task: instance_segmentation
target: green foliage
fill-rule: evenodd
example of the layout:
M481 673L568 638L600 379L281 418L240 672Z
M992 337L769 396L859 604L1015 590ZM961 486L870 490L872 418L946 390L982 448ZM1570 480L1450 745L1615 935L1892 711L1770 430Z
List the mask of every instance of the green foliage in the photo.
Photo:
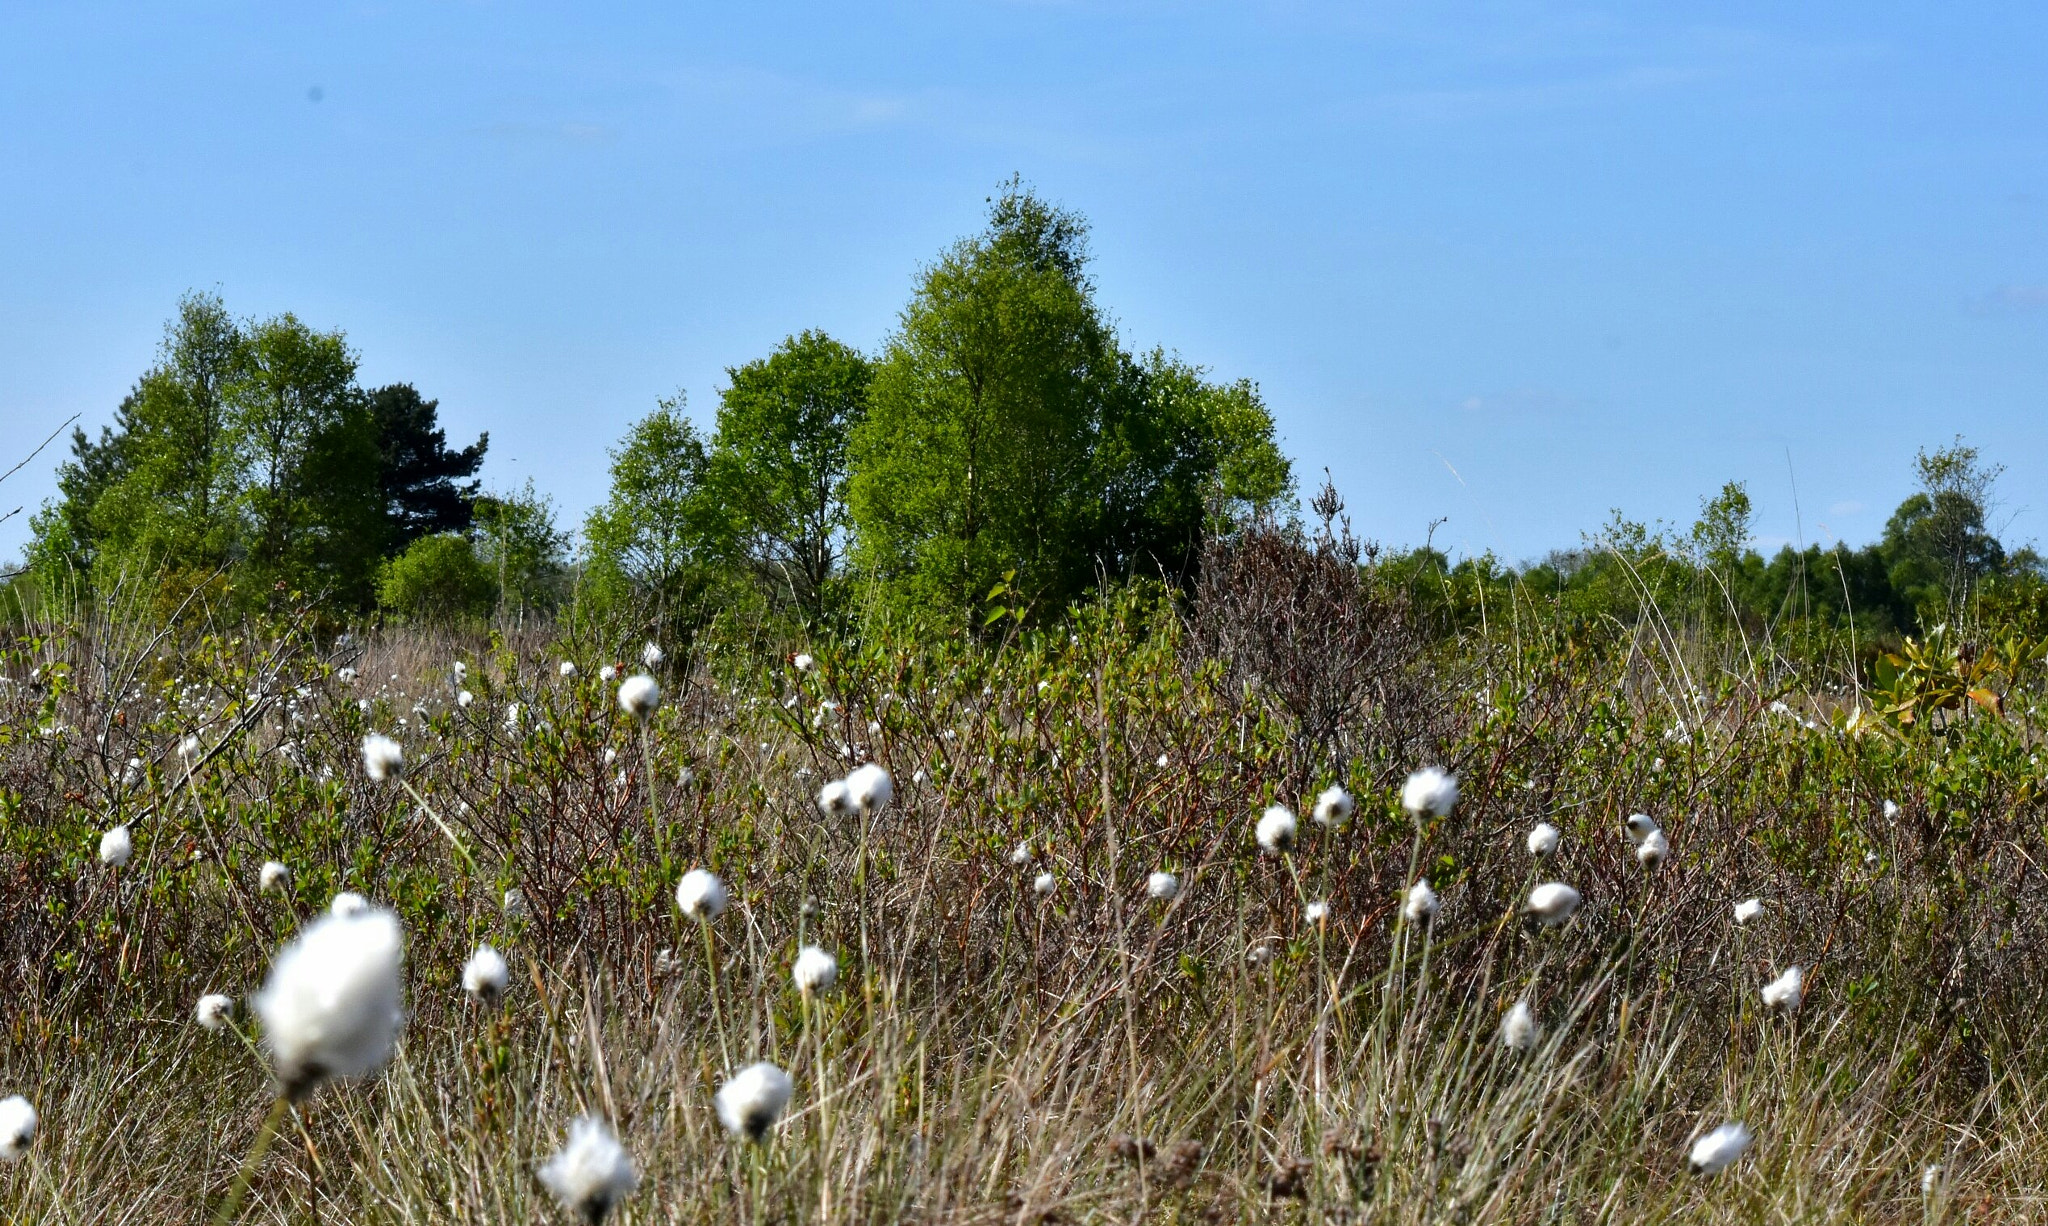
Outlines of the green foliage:
M470 541L459 534L445 533L416 538L403 554L383 564L379 576L379 603L386 609L406 619L429 622L456 622L488 616L498 596L498 584L491 570L478 556Z
M719 577L719 561L729 553L730 520L706 484L707 456L704 442L684 414L681 394L660 402L656 410L635 424L612 455L610 492L606 502L591 512L583 529L586 549L583 594L597 612L635 607L647 611L650 628L663 635L686 637L703 620L702 600Z
M438 423L438 402L424 398L412 385L401 383L378 388L366 394L366 405L375 424L380 462L380 492L384 504L386 548L397 551L425 534L468 530L480 485L473 479L488 448L488 433L466 448L451 450Z
M706 480L727 512L739 554L771 598L813 625L825 618L841 563L850 522L846 506L850 433L865 415L872 369L862 354L818 331L807 331L789 338L768 357L728 370L730 385L722 394Z
M556 526L552 501L537 492L530 477L521 489L477 496L474 506L477 551L481 562L493 575L501 599L515 618L522 620L529 611L546 612L556 607L562 595L568 536Z

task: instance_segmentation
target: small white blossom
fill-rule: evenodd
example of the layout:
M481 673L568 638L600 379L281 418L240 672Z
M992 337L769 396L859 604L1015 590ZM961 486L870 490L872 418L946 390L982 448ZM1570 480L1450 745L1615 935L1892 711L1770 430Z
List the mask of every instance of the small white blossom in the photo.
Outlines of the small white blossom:
M1531 1050L1540 1038L1540 1028L1526 999L1516 1002L1503 1018L1500 1029L1502 1042L1510 1050L1519 1052Z
M1436 767L1427 767L1410 775L1402 787L1401 802L1404 809L1418 818L1426 814L1441 816L1448 815L1458 799L1458 787L1455 777Z
M1710 1175L1721 1171L1738 1159L1751 1144L1752 1134L1743 1123L1731 1122L1720 1126L1698 1139L1691 1148L1688 1161L1691 1171L1697 1175Z
M688 917L707 923L717 919L727 907L730 898L724 884L715 874L697 867L685 873L679 882L675 894L678 907Z
M484 1004L495 1004L503 995L509 984L509 969L504 958L491 945L485 944L477 947L463 967L462 980L464 990Z
M1752 897L1734 904L1733 911L1734 920L1738 926L1745 925L1751 920L1756 918L1763 912L1764 907L1760 899Z
M826 783L820 790L816 800L817 807L826 816L838 817L850 815L856 808L847 780L841 779Z
M631 1160L605 1121L588 1115L573 1122L565 1143L538 1172L540 1180L565 1208L593 1226L601 1222L611 1209L635 1189L639 1181Z
M609 683L616 680L619 673L618 666L611 664L607 664L601 667L599 674L599 680Z
M1932 1196L1940 1186L1943 1172L1942 1166L1938 1164L1931 1164L1924 1168L1921 1178L1921 1188L1923 1196Z
M1529 854L1539 857L1548 855L1555 851L1560 841L1560 830L1549 822L1540 822L1528 832L1526 843Z
M816 665L814 657L808 653L798 653L793 658L792 663L797 670L805 672L812 671Z
M875 813L885 808L893 798L893 784L888 771L878 764L871 762L855 768L845 779L854 804L864 812Z
M1327 827L1341 826L1352 816L1356 803L1349 792L1341 786L1333 785L1320 793L1315 800L1312 810L1312 818L1317 824Z
M1025 840L1018 843L1009 854L1009 861L1012 866L1022 867L1031 863L1034 858L1034 853L1030 840Z
M1662 830L1652 830L1636 848L1635 855L1639 864L1647 870L1655 870L1663 864L1670 854L1670 843Z
M1327 919L1329 911L1328 903L1316 900L1305 905L1303 909L1303 917L1305 922L1311 925L1320 925Z
M456 700L458 707L466 709L471 706L474 701L474 696L472 692L466 689L462 689L457 695Z
M133 840L129 827L124 824L110 829L103 833L98 846L98 858L103 865L118 868L124 866L132 856Z
M1048 897L1055 892L1057 884L1054 874L1048 871L1040 873L1033 881L1033 890L1042 897Z
M290 870L280 861L268 860L260 867L258 884L260 892L268 894L281 891L289 886Z
M1298 829L1295 815L1282 805L1269 806L1262 814L1255 825L1255 838L1260 848L1270 854L1280 854L1293 849Z
M1900 814L1900 807L1895 801L1888 799L1883 802L1882 809L1883 816L1888 820L1895 820Z
M1406 893L1402 911L1404 918L1411 924L1425 923L1434 917L1440 908L1440 900L1426 879L1417 881Z
M641 653L641 659L644 666L651 669L659 666L665 658L665 654L661 647L649 640L644 646Z
M1179 895L1181 887L1179 879L1173 874L1165 871L1154 871L1147 877L1147 894L1153 899L1164 902L1171 902Z
M179 742L177 749L179 756L188 763L199 756L202 748L199 738L195 735L188 735Z
M577 667L573 662L565 660L558 665L558 675L563 678L574 678L577 674Z
M264 987L251 1001L279 1079L290 1098L300 1099L329 1078L362 1076L382 1066L390 1057L402 1020L400 976L404 942L397 918L387 910L368 910L351 915L330 915L314 922L277 956Z
M1791 966L1770 982L1764 985L1760 992L1761 999L1767 1007L1789 1012L1797 1009L1803 998L1803 973L1799 966Z
M197 1024L209 1032L218 1032L227 1026L233 1007L233 999L225 994L211 993L201 996L195 1004L194 1017Z
M623 681L618 687L617 700L621 710L634 719L643 721L650 717L659 706L661 699L660 687L653 677L645 674L637 674Z
M366 772L372 781L381 782L400 776L403 770L403 749L394 739L378 734L369 734L362 740L361 753Z
M827 991L835 985L838 973L838 962L833 954L816 945L808 945L800 949L792 968L792 979L799 991L807 995Z
M722 1085L716 1094L715 1101L718 1117L729 1131L757 1143L765 1141L766 1135L789 1103L793 1090L791 1079L785 1072L771 1063L760 1062L743 1069Z
M1530 914L1543 924L1551 926L1562 924L1572 916L1581 904L1582 897L1579 891L1562 882L1551 882L1538 885L1532 889L1524 908L1525 913Z
M1638 813L1628 817L1625 822L1625 832L1631 841L1638 844L1660 829L1658 822L1648 814Z

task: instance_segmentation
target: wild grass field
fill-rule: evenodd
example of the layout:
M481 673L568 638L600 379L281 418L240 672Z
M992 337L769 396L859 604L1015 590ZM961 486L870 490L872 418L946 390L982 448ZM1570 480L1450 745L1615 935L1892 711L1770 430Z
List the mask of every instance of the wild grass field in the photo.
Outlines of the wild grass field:
M210 620L202 599L170 615L119 595L31 619L0 650L0 1092L32 1102L40 1125L0 1167L0 1207L10 1221L407 1223L574 1222L541 1174L581 1116L615 1128L636 1176L605 1221L1638 1223L2028 1222L2048 1214L2048 1091L2041 1048L2048 918L2035 655L1989 681L1995 702L1955 700L1941 679L1981 658L1975 639L1931 642L1923 712L1907 725L1846 679L1658 624L1566 626L1531 608L1493 611L1488 633L1432 642L1358 570L1305 565L1274 582L1216 581L1185 602L1135 590L987 639L876 629L834 641L789 642L727 629L643 658L641 636L317 629L314 619ZM279 955L350 891L403 931L402 1019L388 1063L273 1109L280 1039L251 1006ZM724 1126L713 1099L735 1071L764 1060L787 1072L794 1093L756 1142ZM821 789L868 763L887 771L891 796L820 806ZM1752 1138L1721 1170L1692 1170L1696 1141L1733 1122ZM697 868L721 878L730 906L686 917L675 890ZM464 964L489 944L510 972L497 1000L464 990ZM837 981L798 989L791 970L806 945L832 955ZM1532 889L1556 881L1583 897L1569 916L1529 914ZM661 693L644 723L620 707L620 683L645 673ZM369 735L395 740L403 761L365 770ZM217 1028L194 1016L210 993L234 1000Z

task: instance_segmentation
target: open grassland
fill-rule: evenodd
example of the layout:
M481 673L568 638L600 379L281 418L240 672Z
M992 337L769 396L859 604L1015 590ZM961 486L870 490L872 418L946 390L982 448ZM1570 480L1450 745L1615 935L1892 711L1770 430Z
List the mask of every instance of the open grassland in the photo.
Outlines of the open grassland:
M1082 610L1055 627L982 645L909 634L781 649L715 635L648 668L628 640L231 631L108 612L35 626L0 655L0 1091L34 1101L42 1128L22 1159L0 1165L0 1213L17 1222L206 1222L226 1199L276 1094L247 1000L278 951L346 889L396 913L405 931L405 1022L390 1066L308 1096L255 1169L243 1220L270 1222L570 1222L535 1174L581 1114L612 1121L640 1176L609 1221L2027 1222L2048 1214L2048 1097L2039 1042L2048 969L2048 860L2027 677L1991 712L1907 731L1844 718L1858 700L1644 633L1542 631L1426 648L1368 601L1355 624L1292 605L1203 621L1129 597ZM764 1059L790 1072L795 1096L758 1146L721 1128L712 1095L733 1070ZM888 804L823 813L819 788L872 761L894 778ZM1754 1132L1750 1149L1718 1175L1687 1171L1693 1140L1731 1120ZM701 866L728 884L731 907L707 924L677 910L677 881ZM463 962L483 942L507 956L510 988L492 1005L463 992ZM620 711L606 664L657 678L665 700L644 726ZM1427 764L1455 773L1459 798L1444 812L1403 808L1403 780ZM1576 915L1547 927L1522 914L1531 886L1553 880L1583 893ZM801 945L836 955L837 985L802 994L790 978ZM375 732L403 747L403 777L371 780L360 747ZM1670 856L1645 869L1623 823L1641 812L1661 826ZM1285 850L1261 849L1254 824L1276 803L1300 816ZM1804 969L1804 1001L1772 1009L1759 990L1792 965ZM194 1002L211 991L237 998L231 1027L195 1025ZM1317 795L1341 783L1357 800L1349 818L1314 820ZM1520 1001L1537 1026L1519 1051L1504 1041L1502 1018ZM102 834L126 824L133 856L103 865ZM1526 838L1539 821L1559 829L1555 851L1532 856ZM1403 903L1421 878L1438 899L1433 917ZM1154 898L1150 874L1173 873L1179 892ZM263 891L265 861L290 875Z

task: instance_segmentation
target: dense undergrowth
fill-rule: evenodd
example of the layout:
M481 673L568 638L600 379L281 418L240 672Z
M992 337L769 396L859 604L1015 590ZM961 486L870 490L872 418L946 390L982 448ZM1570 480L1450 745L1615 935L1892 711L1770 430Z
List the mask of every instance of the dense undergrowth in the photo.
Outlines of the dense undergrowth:
M1351 563L1320 571L1248 560L1276 583L1209 582L1189 608L1134 590L991 642L877 628L849 641L773 645L717 631L652 669L669 697L642 735L599 670L642 671L638 638L597 644L535 631L491 637L208 624L199 608L167 624L110 603L26 627L0 649L0 1091L34 1099L45 1121L29 1161L0 1166L0 1208L19 1221L207 1221L270 1103L267 1071L248 1045L190 1021L202 992L250 993L278 947L343 889L396 909L406 929L409 1018L392 1068L312 1098L256 1173L249 1221L476 1222L562 1220L533 1174L578 1113L611 1118L643 1173L623 1220L1637 1222L2035 1220L2048 1161L2040 1000L2048 982L2048 879L2032 664L1995 696L1900 725L1854 689L1810 687L1739 648L1642 628L1509 630L1430 645ZM720 1132L710 1095L729 1070L771 1058L796 1078L791 1112L758 1150ZM818 787L871 760L893 773L895 802L868 817L820 814ZM671 900L679 876L702 865L730 883L735 903L704 937ZM1686 1173L1690 1140L1729 1119L1755 1130L1751 1152L1717 1177ZM502 1006L465 998L459 968L480 941L505 951L516 973ZM1427 763L1456 772L1459 803L1417 822L1398 803L1403 778ZM839 987L807 1006L788 973L801 943L838 953ZM1530 885L1552 879L1585 894L1573 920L1545 929L1519 915ZM407 788L366 778L358 746L373 731L405 746ZM1272 803L1303 815L1287 855L1262 853L1252 823ZM1673 854L1646 872L1622 826L1637 811L1662 824ZM1766 1009L1758 988L1792 964L1806 971L1797 1011ZM1542 1030L1531 1051L1502 1044L1501 1015L1526 1000ZM1324 827L1308 811L1332 783L1358 798L1350 820ZM1442 899L1433 922L1404 920L1402 896L1421 877ZM98 862L101 834L126 823L136 850L122 867ZM1562 831L1556 852L1532 858L1524 837L1541 820ZM290 868L286 891L257 888L267 860ZM1147 897L1152 872L1178 875L1176 899ZM1755 896L1763 913L1738 927L1731 905Z

